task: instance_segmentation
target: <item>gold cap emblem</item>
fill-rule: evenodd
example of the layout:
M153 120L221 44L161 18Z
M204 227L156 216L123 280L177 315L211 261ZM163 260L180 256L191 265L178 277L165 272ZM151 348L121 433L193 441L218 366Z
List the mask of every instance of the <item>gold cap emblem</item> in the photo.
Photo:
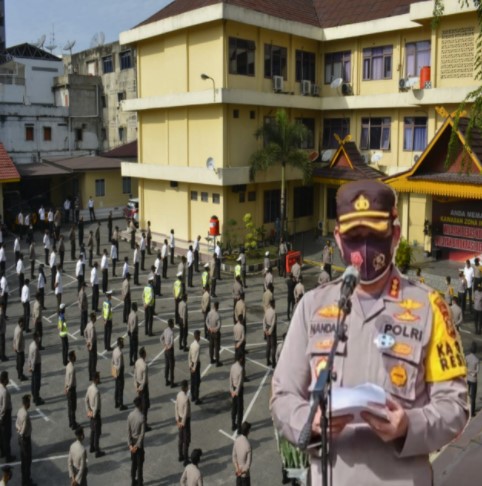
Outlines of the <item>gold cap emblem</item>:
M362 195L360 195L357 199L354 204L354 207L356 211L365 211L369 209L370 208L370 204L368 200Z

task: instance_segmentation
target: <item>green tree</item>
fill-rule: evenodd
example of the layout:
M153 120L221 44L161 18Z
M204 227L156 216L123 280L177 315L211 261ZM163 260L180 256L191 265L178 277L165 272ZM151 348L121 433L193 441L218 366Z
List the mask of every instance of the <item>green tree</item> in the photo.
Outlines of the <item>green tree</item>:
M286 219L285 196L286 185L285 174L286 166L288 165L301 170L304 183L307 184L311 182L312 168L307 152L301 149L302 143L308 140L311 135L307 128L302 123L290 121L285 110L279 108L274 118L270 123L266 123L255 132L256 139L262 138L264 146L252 154L250 158L250 180L254 181L257 172L266 170L270 167L280 163L281 169L281 186L280 209L280 218L282 222L282 227L284 232Z

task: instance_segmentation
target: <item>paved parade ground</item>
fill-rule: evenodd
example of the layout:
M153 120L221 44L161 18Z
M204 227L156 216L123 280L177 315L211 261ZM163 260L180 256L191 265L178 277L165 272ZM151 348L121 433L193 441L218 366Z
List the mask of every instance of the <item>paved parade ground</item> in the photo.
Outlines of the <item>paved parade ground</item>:
M235 482L231 457L234 435L231 430L229 372L234 359L232 325L232 275L225 274L216 287L222 321L221 357L222 367L210 365L207 340L201 339L201 365L202 381L200 391L201 405L192 405L192 438L190 450L198 447L204 450L200 466L207 486ZM175 265L168 268L168 279L162 281L162 297L157 297L153 337L145 336L142 306L142 289L147 280L147 272L141 272L140 286L135 286L131 277L132 300L139 304L139 346L146 346L149 375L151 406L147 419L153 430L146 434L145 444L144 485L171 485L179 482L184 467L178 462L177 431L174 416L174 400L180 388L165 387L163 348L159 340L169 318L175 317L172 290L178 259ZM62 363L60 340L57 331L55 297L50 289L50 270L46 268L46 304L42 358L42 382L40 394L45 401L44 406L31 406L33 454L32 477L39 485L68 484L67 457L70 445L74 440L74 434L68 426L67 403L63 392L65 369ZM268 405L272 370L266 366L265 342L262 331L263 310L262 306L263 276L259 275L248 276L246 293L247 313L247 372L250 382L246 383L244 397L245 419L252 423L250 439L253 450L252 484L281 484L281 463L276 447ZM102 431L100 445L107 455L98 459L88 453L88 483L95 485L107 483L123 485L130 484L130 455L127 445L127 416L132 409L135 395L132 373L128 357L128 336L125 341L124 358L126 366L124 400L129 410L121 412L114 408L114 380L110 374L111 352L103 352L103 321L99 314L97 324L99 361L97 368L101 376L100 392L102 397ZM75 262L70 260L70 249L67 241L64 280L63 302L67 305L66 318L69 328L69 347L77 352L77 421L84 426L85 436L84 445L88 448L90 432L84 404L85 393L88 386L88 356L84 340L80 335L80 315L77 299L77 281L75 277ZM7 330L7 351L10 361L0 365L9 371L14 418L21 404L21 395L30 392L30 381L18 382L15 366L15 358L11 345L14 328L22 310L18 295L17 278L13 264L13 241L10 237L7 241L7 271L10 288ZM194 329L201 329L201 274L194 274L194 289L188 289L189 327L188 345L192 342ZM113 278L109 267L109 288L113 290L113 325L112 342L126 334L126 327L122 322L121 277ZM278 317L278 339L287 330L286 311L286 286L284 280L275 274L274 283ZM182 379L189 379L187 352L180 351L176 331L175 366L175 381L179 384ZM314 268L304 272L306 289L314 287L318 270ZM129 244L122 240L120 247L119 264L127 255L132 262L132 251ZM35 236L38 263L43 262L43 248L38 231ZM111 249L106 237L107 227L102 223L101 248ZM13 485L20 484L20 464L15 462ZM13 454L19 457L15 430L12 439ZM146 255L146 270L154 263L155 257ZM33 334L25 334L26 355ZM36 287L36 279L31 287L32 305ZM91 290L88 286L89 313L91 306ZM27 253L26 243L22 241L22 252ZM118 264L117 275L121 274L122 265ZM90 270L87 264L86 273L89 282ZM26 278L30 271L26 261ZM124 227L124 221L117 221L120 227ZM25 375L31 376L25 364ZM90 229L86 223L86 235ZM104 299L101 295L100 308Z

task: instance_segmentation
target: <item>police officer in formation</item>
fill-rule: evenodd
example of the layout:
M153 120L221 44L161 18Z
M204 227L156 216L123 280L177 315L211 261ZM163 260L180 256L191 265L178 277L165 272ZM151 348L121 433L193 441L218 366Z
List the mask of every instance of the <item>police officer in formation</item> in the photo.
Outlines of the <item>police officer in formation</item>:
M168 323L168 327L165 329L161 338L161 342L164 346L165 366L165 382L166 386L170 386L173 389L176 385L174 379L175 356L174 353L174 320L169 318Z

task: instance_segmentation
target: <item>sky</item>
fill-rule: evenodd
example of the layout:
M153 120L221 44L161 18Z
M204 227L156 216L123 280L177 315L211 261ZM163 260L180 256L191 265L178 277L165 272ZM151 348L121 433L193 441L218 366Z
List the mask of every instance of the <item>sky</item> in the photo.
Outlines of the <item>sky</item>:
M76 41L73 52L77 52L90 48L93 36L103 31L106 43L118 41L120 33L130 29L164 7L172 0L6 0L5 12L6 38L7 47L27 42L34 43L44 34L48 37L44 45L49 45L53 31L57 47L52 53L60 56L63 52L62 48L70 41Z

